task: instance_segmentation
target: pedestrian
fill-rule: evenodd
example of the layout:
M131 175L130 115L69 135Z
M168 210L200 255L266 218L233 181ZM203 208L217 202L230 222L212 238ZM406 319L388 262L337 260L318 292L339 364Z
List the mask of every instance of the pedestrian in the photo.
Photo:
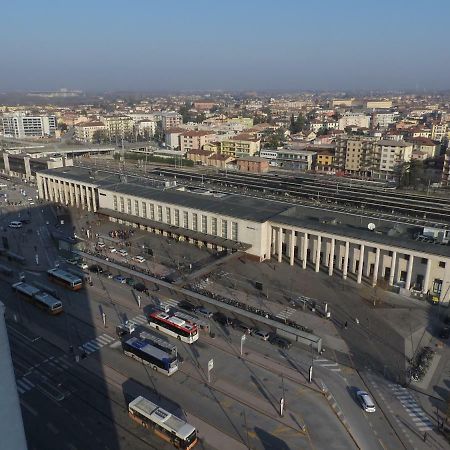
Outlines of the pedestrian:
M344 324L344 329L347 329L348 325L348 323L346 320Z
M423 441L426 442L428 434L427 433L426 431L423 436Z

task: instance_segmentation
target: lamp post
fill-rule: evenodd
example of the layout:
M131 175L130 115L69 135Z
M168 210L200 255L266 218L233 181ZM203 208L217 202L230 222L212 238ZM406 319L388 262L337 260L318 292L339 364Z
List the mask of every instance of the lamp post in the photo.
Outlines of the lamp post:
M246 335L244 333L241 337L240 346L240 355L242 358L243 354L243 346L246 339Z

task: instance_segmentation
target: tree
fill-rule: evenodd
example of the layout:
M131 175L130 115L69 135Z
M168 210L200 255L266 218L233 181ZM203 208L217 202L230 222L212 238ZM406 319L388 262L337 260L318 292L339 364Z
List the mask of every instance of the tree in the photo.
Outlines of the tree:
M306 121L304 117L300 112L295 120L294 118L294 114L291 115L291 119L290 126L289 128L292 134L294 134L298 133L303 130L306 124Z
M93 143L99 144L104 143L108 141L108 137L106 131L104 130L96 130L93 134L93 139L92 137Z

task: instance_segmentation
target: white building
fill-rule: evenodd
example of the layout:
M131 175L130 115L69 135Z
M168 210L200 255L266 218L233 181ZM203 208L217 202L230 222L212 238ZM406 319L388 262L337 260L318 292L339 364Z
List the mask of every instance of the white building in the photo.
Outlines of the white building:
M369 115L358 113L347 112L346 114L339 119L339 130L343 130L349 126L355 126L361 128L369 128L371 119Z
M374 172L386 176L392 173L399 164L405 163L410 161L412 156L413 145L404 141L384 140L381 140L374 142L374 159L378 166L378 171L376 168Z
M448 304L450 295L450 246L436 245L423 240L415 239L408 226L378 218L376 230L372 229L373 218L353 215L333 211L331 218L322 210L275 201L258 199L237 194L211 192L206 188L202 190L176 186L152 187L135 177L98 171L94 172L79 167L47 170L37 173L37 185L40 198L98 213L112 221L219 250L241 251L260 261L273 258L280 263L286 260L290 265L298 264L305 270L310 264L315 272L325 271L331 276L351 277L358 283L365 282L375 287L382 277L388 285L395 285L407 292L412 290L419 294L430 294L444 304Z
M396 110L395 112L377 112L373 114L372 121L372 127L376 129L377 128L387 128L398 120L399 114Z
M92 143L97 133L106 132L107 129L104 123L100 121L88 121L79 123L74 126L74 137L76 141L81 142L88 143Z
M22 112L18 113L5 114L1 117L3 133L5 137L19 138L36 137L46 137L55 135L57 124L56 116L53 115L49 116L36 116L28 115L25 113Z

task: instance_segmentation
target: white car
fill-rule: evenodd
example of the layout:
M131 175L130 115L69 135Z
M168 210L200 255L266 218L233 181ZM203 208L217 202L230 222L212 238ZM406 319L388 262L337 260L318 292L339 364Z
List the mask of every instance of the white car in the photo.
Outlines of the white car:
M369 412L371 413L376 411L375 405L370 395L365 391L360 390L356 392L356 396L361 405L361 406L365 412Z
M97 247L99 248L103 248L105 247L105 243L103 242L97 242Z
M118 254L124 257L128 255L128 252L126 250L122 249L121 249L117 251Z
M270 335L269 333L258 329L252 332L252 336L254 336L264 341L266 341L269 339Z
M84 262L80 262L76 265L80 268L83 269L83 270L88 269L88 265Z
M142 263L146 261L147 260L143 257L139 255L134 257L133 256L133 260L139 263Z
M107 249L112 253L113 253L117 252L116 248L111 246Z
M22 228L23 225L22 222L18 221L11 221L8 226L11 228Z

